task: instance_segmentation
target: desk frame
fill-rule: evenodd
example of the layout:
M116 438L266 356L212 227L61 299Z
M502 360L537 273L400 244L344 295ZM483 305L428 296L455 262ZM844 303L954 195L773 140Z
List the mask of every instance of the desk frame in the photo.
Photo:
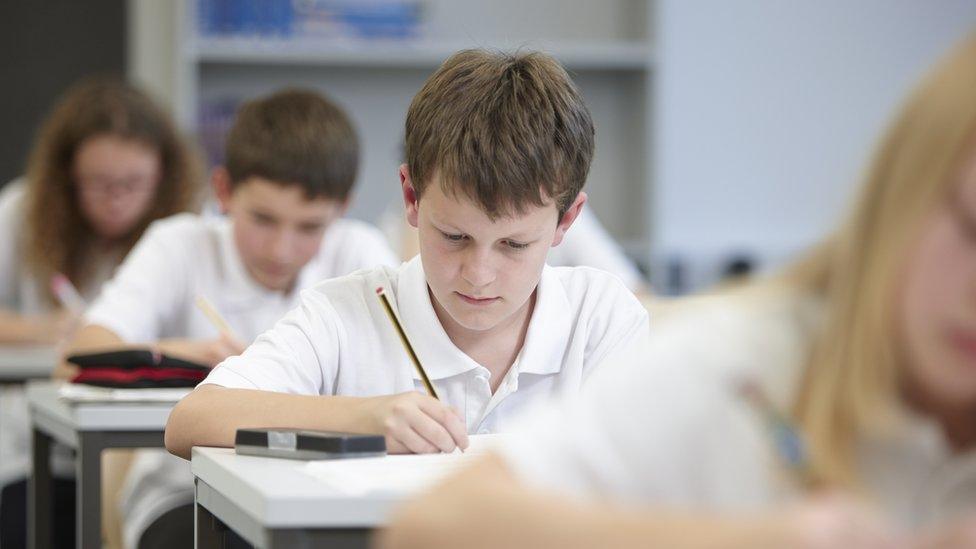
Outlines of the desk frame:
M372 528L337 528L333 529L311 528L269 528L259 524L238 505L199 479L195 479L195 548L200 549L219 549L225 546L224 541L228 529L231 529L256 548L263 549L327 547L331 549L368 549Z
M164 448L165 420L174 404L134 405L129 403L109 404L94 404L80 403L72 405L57 401L57 383L43 382L28 385L28 404L30 408L32 443L32 474L28 484L28 544L33 549L49 549L52 545L52 530L55 526L52 521L50 504L52 493L51 449L55 440L76 450L76 543L79 548L102 548L101 455L103 450L115 448ZM31 392L38 394L36 400L31 399Z

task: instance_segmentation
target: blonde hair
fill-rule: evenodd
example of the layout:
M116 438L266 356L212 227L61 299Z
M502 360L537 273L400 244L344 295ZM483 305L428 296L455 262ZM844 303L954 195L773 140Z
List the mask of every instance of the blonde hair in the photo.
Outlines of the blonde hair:
M161 163L161 179L151 206L140 221L120 243L123 252L127 253L152 221L193 208L198 198L202 174L197 156L180 137L167 115L139 90L123 82L105 78L83 80L70 88L59 100L44 122L28 161L26 210L23 241L26 266L35 280L48 281L55 272L64 273L78 288L84 288L92 275L90 262L92 231L79 208L72 171L75 154L83 142L92 137L108 135L140 141L158 152ZM54 303L49 289L45 295Z
M859 196L846 222L811 254L788 269L780 280L806 293L821 296L826 308L826 320L814 339L794 409L796 419L807 436L815 469L826 483L857 488L858 483L854 461L854 446L859 435L882 424L896 399L903 356L896 321L899 277L920 224L952 191L961 162L973 149L976 120L976 33L972 34L943 60L914 91L887 132L868 167Z

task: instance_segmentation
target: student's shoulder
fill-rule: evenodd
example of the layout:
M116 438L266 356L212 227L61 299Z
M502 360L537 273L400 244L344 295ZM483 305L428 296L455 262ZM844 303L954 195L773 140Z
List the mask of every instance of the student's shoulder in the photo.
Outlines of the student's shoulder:
M375 292L377 287L384 287L388 288L395 284L397 269L387 266L378 266L370 268L361 269L342 276L326 279L302 291L303 301L326 301L336 308L362 307Z
M329 238L338 238L344 241L381 241L385 242L385 237L379 229L371 224L363 221L349 218L340 218L333 222L327 232Z
M357 269L371 267L375 265L397 265L399 261L382 232L368 223L362 221L342 218L333 222L326 231L316 258L310 265L326 276L342 275Z
M0 215L5 219L19 218L23 215L27 193L27 183L25 178L20 177L5 184L0 191Z
M711 337L732 342L747 342L756 338L767 339L771 333L792 333L804 331L815 325L821 309L819 300L798 290L769 286L700 294L682 298L662 299L651 305L650 309L656 320L656 337L663 339L698 332L698 341Z
M792 384L807 355L812 340L822 321L822 303L816 298L794 290L768 289L725 293L685 298L658 308L652 305L651 310L654 319L650 335L648 360L663 365L671 364L688 375L733 381L749 378L768 386L774 396L781 397Z
M618 276L602 270L585 266L563 267L547 267L546 268L552 278L558 280L572 308L586 310L591 314L624 315L628 313L632 315L646 316L646 311L634 294Z

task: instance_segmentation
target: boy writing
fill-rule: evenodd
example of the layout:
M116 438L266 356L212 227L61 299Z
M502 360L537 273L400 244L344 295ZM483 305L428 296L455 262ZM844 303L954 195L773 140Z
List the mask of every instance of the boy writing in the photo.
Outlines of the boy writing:
M409 108L406 124L406 164L400 167L401 190L409 223L419 229L420 255L396 269L379 268L328 281L304 293L301 304L239 356L226 360L172 411L165 435L168 450L187 458L193 445L232 446L237 427L288 427L385 434L390 452L448 452L467 445L467 434L500 431L529 403L558 392L578 390L596 364L646 337L648 315L626 287L613 276L590 268L554 268L544 265L549 247L558 245L585 204L584 184L593 152L594 132L591 118L574 84L556 60L539 53L503 54L470 49L453 55L430 77ZM390 294L405 331L442 400L428 397L375 294L378 287Z

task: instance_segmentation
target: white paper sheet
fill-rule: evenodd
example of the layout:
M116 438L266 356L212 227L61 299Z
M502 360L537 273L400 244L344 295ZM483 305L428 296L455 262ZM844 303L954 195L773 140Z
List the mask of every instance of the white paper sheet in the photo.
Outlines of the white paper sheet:
M69 384L60 385L58 392L59 398L78 403L105 402L120 403L175 403L191 392L193 388L156 388L134 389L115 389L82 384Z
M382 494L407 494L421 490L434 484L452 473L460 470L493 447L504 443L504 435L470 435L471 446L463 453L456 451L450 454L406 455L391 455L383 457L312 461L305 465L308 474L340 492L351 495Z

